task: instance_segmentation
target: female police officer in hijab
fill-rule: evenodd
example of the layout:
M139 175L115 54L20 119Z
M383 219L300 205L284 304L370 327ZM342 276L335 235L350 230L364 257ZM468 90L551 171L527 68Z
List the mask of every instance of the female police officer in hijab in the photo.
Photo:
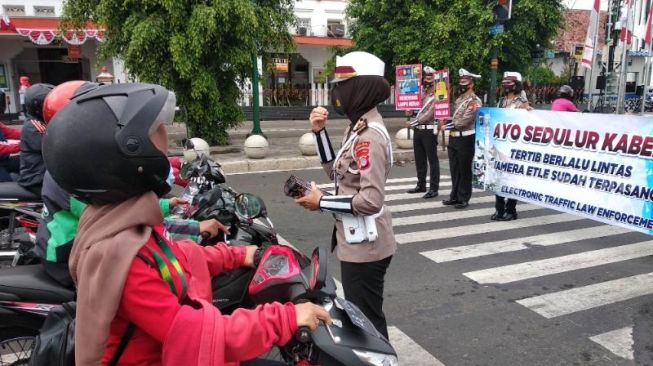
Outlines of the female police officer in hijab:
M396 250L396 243L392 227L390 210L384 206L385 182L392 164L392 150L390 138L376 106L390 96L390 86L384 78L384 63L374 55L364 52L353 52L336 59L335 84L332 93L332 104L337 112L346 116L351 122L345 133L342 147L339 152L334 151L325 128L328 116L327 110L321 106L312 110L310 117L311 127L316 136L318 153L325 171L335 184L336 195L324 195L312 182L313 190L296 202L310 210L318 210L334 214L336 221L332 243L335 247L337 256L341 262L341 278L346 299L357 305L381 333L388 337L385 317L382 309L383 301L384 278L392 257Z

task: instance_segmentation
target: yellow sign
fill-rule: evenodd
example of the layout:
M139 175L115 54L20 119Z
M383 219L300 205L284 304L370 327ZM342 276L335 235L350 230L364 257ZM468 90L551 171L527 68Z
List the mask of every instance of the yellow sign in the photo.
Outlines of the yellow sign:
M273 70L279 72L288 72L289 68L288 61L288 59L278 58L274 58L273 57L272 62L274 65Z
M582 61L583 57L583 46L576 46L575 48L575 52L574 54L575 58L578 62Z

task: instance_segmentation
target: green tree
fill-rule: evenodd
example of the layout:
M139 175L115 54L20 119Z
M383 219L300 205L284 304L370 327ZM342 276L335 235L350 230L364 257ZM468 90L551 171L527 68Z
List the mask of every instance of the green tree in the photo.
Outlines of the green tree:
M545 66L541 65L540 66L531 68L528 74L528 78L531 82L535 82L539 85L546 84L544 85L558 84L560 80L551 69Z
M291 0L66 0L64 7L64 27L81 27L89 18L106 28L106 41L100 46L100 54L103 59L116 56L124 60L126 69L140 81L160 84L176 92L179 106L186 109L190 132L213 143L228 143L227 129L242 121L243 115L237 103L240 93L238 80L243 80L252 75L252 53L259 55L265 50L287 51L292 48L292 40L287 28L294 22Z
M500 70L520 71L525 73L528 69L537 44L547 44L556 34L562 22L564 9L560 0L513 0L512 19L505 24L505 32L494 37L489 34L489 27L494 24L492 9L497 1L479 0L351 0L347 10L351 23L350 30L357 48L376 54L386 62L386 76L394 80L394 65L408 63L422 63L438 68L450 68L453 72L462 67L484 76L482 83L488 83L490 54L493 46L499 47Z

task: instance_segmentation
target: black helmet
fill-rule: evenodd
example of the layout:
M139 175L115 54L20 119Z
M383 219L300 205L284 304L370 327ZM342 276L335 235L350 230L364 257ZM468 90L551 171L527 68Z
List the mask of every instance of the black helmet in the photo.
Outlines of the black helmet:
M25 103L27 114L31 117L40 121L43 121L43 103L46 97L54 87L52 84L37 83L29 87L25 92Z
M166 182L170 169L170 164L165 154L154 145L150 136L162 123L171 123L174 117L176 99L173 93L158 85L148 84L115 84L99 87L87 93L74 97L69 104L57 112L51 121L43 141L43 153L46 167L56 182L65 190L87 203L98 205L120 202L152 190L159 195L166 194L171 189Z
M560 97L567 98L572 98L574 93L574 92L571 86L567 85L562 85L559 90L558 93Z

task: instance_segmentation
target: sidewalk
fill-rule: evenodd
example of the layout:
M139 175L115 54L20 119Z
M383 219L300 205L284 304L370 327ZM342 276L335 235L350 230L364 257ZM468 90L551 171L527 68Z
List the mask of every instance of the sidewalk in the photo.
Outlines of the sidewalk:
M252 121L245 122L239 127L229 131L231 145L225 146L211 146L211 154L222 166L227 174L276 170L286 170L310 168L316 168L320 166L318 156L303 156L300 151L298 142L301 136L310 131L309 121L285 120L283 121L261 121L261 129L268 139L269 147L268 155L263 159L248 159L245 155L243 145L245 140L252 129ZM393 141L395 162L413 161L414 157L412 149L399 149L394 140L396 132L404 126L405 118L391 118L383 120ZM181 139L186 138L186 128L184 124L175 124L170 129L170 155L177 156L182 155ZM334 149L338 149L349 121L344 119L335 119L328 122L330 136ZM438 145L438 157L446 159L446 152Z

